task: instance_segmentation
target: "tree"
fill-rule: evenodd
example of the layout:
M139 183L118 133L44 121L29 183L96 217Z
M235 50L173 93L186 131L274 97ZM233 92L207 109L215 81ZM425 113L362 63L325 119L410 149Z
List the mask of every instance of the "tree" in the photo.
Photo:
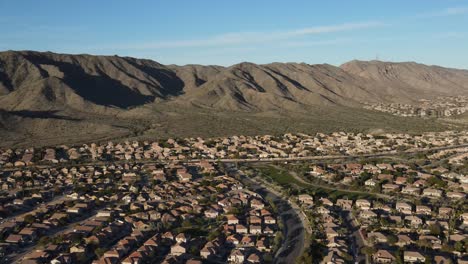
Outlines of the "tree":
M88 256L84 253L76 253L75 255L76 263L87 263L88 261Z
M432 264L433 262L432 256L428 255L426 255L425 258L425 264Z
M199 255L200 251L197 246L193 245L194 246L191 246L189 250L190 254L195 255L195 256Z
M218 237L221 233L219 230L215 230L211 232L210 232L207 238L210 242L211 241Z
M49 242L49 237L45 236L44 236L40 238L37 243L40 246L46 246Z
M422 240L417 241L417 244L419 247L424 249L424 252L426 252L428 248L431 248L432 246L431 242L429 240L425 239L420 239Z
M273 261L273 256L270 254L264 254L263 259L264 262L267 263L272 263Z
M427 183L431 186L440 187L438 188L443 188L447 186L447 182L446 182L438 177L437 176L433 176L427 180Z
M369 247L365 246L361 248L361 253L369 256L375 253L376 251L377 250L373 247Z
M93 252L97 255L95 256L101 257L107 250L104 248L98 248Z
M29 214L27 214L24 218L24 222L28 224L31 224L35 222L35 217L33 215Z
M438 236L442 234L442 229L440 224L439 223L436 223L429 225L429 230L431 235L433 235Z
M459 252L464 252L465 250L465 246L463 242L461 241L457 241L454 246L455 250Z
M387 236L387 242L391 245L393 245L398 242L398 237L392 234L391 234Z
M402 252L401 248L400 249L399 247L395 253L396 263L398 264L402 264L404 263L403 254L403 250Z

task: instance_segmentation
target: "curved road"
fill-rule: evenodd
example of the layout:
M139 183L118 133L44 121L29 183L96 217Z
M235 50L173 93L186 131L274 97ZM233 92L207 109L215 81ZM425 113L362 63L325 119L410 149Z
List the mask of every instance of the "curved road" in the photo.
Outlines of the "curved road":
M238 176L244 184L254 191L260 194L265 198L271 200L275 205L277 207L278 213L282 220L284 226L283 231L284 238L281 246L278 250L274 257L274 263L281 264L285 264L294 263L297 258L302 255L305 247L306 233L311 228L304 222L306 221L303 217L299 208L285 199L283 199L279 193L270 187L258 181L255 181L248 177L245 177L243 173L235 168L232 164L227 163L227 171L230 176Z

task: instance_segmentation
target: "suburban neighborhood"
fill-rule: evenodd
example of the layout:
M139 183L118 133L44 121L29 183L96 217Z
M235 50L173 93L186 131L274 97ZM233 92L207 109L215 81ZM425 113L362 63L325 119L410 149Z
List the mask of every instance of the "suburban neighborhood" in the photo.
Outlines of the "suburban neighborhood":
M107 142L68 146L1 150L0 199L0 256L3 263L244 263L300 263L468 263L468 206L466 196L468 190L467 159L468 132L445 131L418 135L396 134L371 135L338 132L330 134L287 134L280 136L237 136L211 139L193 138L144 141ZM292 215L299 220L294 226L288 222ZM291 208L287 215L280 203Z

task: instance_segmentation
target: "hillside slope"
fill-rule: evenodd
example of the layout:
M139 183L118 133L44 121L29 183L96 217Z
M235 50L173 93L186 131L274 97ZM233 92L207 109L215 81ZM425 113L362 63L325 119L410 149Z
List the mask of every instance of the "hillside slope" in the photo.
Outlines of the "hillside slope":
M28 51L0 51L0 137L9 142L69 142L72 138L89 139L149 134L162 135L189 135L238 133L243 131L252 132L293 131L322 128L335 129L337 124L341 124L344 130L370 129L374 117L376 129L389 129L394 126L408 130L417 127L418 131L432 127L432 121L418 121L407 119L398 119L362 109L362 102L411 102L419 99L451 95L468 94L468 71L411 63L401 63L352 61L337 67L325 64L312 65L303 63L274 63L261 65L250 63L241 63L229 67L193 65L163 65L151 60L114 56L73 55ZM365 114L365 126L359 123ZM257 123L273 126L253 126ZM231 117L236 117L236 121L231 124ZM252 124L249 129L244 124Z
M352 75L362 77L366 81L376 83L380 89L392 94L396 99L415 98L415 99L424 98L432 98L438 96L443 96L464 95L468 94L468 70L449 69L437 66L430 66L412 62L398 63L375 61L352 61L339 66L345 71Z
M358 106L361 101L366 100L376 101L379 99L384 100L385 96L364 82L339 68L329 65L314 65L290 63L276 63L264 65L258 65L250 63L242 63L227 68L205 83L195 92L181 97L194 104L229 110L247 110L251 111L280 110L299 110L305 106Z

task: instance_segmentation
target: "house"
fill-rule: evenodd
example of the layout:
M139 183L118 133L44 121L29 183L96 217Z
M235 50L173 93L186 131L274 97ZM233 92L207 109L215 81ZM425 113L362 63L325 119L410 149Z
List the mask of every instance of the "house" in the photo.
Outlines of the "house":
M96 217L112 217L114 214L114 212L109 210L101 210L97 213Z
M438 255L434 257L434 263L437 264L451 264L452 262L450 258Z
M245 257L243 252L242 251L238 249L234 249L231 253L228 258L228 261L231 263L243 263L245 261Z
M378 180L382 181L387 180L385 181L392 182L393 180L393 175L389 174L379 174L377 177Z
M308 194L302 194L298 195L298 201L302 204L309 206L315 205L314 204L314 202L313 197Z
M443 219L447 219L450 218L451 215L453 211L453 209L448 207L440 207L439 209L439 213L438 217Z
M247 263L261 263L261 261L260 256L256 253L252 253L248 256L247 261Z
M428 206L421 205L417 205L416 208L416 214L425 215L431 215L432 211Z
M401 193L405 194L414 195L419 195L421 191L420 190L420 189L416 187L406 186L408 187L404 187L401 191Z
M383 191L386 192L396 192L400 190L400 186L396 184L392 184L388 183L387 184L383 184L382 187Z
M276 224L276 219L274 217L270 216L265 216L264 219L264 223L267 224Z
M246 247L250 247L255 245L255 238L254 236L250 236L247 235L243 236L240 242L240 245Z
M426 186L427 183L426 180L420 179L416 181L412 184L416 187L422 187Z
M179 233L175 238L176 242L179 243L186 243L188 241L187 236L183 233Z
M378 251L372 255L372 259L373 259L375 263L393 263L397 260L396 259L388 250L380 249Z
M390 164L386 163L382 163L380 164L376 164L377 167L382 170L393 170L393 166Z
M348 210L348 211L352 209L353 201L354 200L342 199L338 199L336 203L336 205L342 209L343 210Z
M227 220L227 224L230 225L239 224L239 220L236 216L232 215L226 215Z
M463 199L467 196L463 193L459 192L447 192L446 196L448 197L446 198L457 199Z
M403 234L399 234L398 236L397 234L398 240L399 241L395 244L400 247L401 247L412 244L414 241L407 235Z
M250 234L260 234L262 233L262 229L260 225L250 225L249 230L250 228Z
M207 218L212 218L212 219L217 217L219 214L218 212L212 209L208 209L210 210L206 210L204 213Z
M388 217L391 222L398 224L402 222L402 217L397 215L389 215Z
M334 205L334 203L327 198L323 198L325 197L321 198L320 199L320 200L324 206L330 206L330 207Z
M317 208L316 211L320 214L329 214L330 212L331 211L323 206L321 206Z
M259 240L258 238L256 245L255 245L257 249L263 252L270 251L270 246L268 242L265 238L260 238Z
M427 188L423 190L423 194L421 195L428 197L435 197L437 198L442 197L442 191L437 189Z
M215 245L211 242L207 242L203 248L202 248L200 252L200 256L205 259L207 259L217 254L216 250Z
M365 219L376 219L377 215L376 213L375 213L371 210L363 210L359 215L360 218Z
M432 245L434 249L440 249L442 244L442 241L438 238L434 236L430 235L421 235L420 237L419 235L419 240L424 240L429 241Z
M249 224L262 224L262 218L259 217L254 215L252 215L248 218Z
M426 258L420 253L416 251L404 251L404 256L403 258L404 262L414 263L421 262L425 262Z
M5 242L15 244L21 244L25 242L25 240L23 236L21 235L12 234L8 236L5 240Z
M327 245L328 248L345 248L347 247L346 242L342 240L337 238L338 237L334 237L330 239Z
M179 256L186 253L187 249L186 248L185 243L176 243L175 245L171 246L170 254L174 256Z
M412 216L407 216L406 215L405 220L410 222L411 226L416 227L417 227L423 224L423 220L420 218L416 216L414 216L410 215Z
M309 174L313 176L318 176L322 175L327 172L322 168L322 167L314 165L315 166L311 166L311 171L309 171Z
M383 233L379 232L371 232L367 234L369 240L374 241L376 243L385 243L387 242L387 238Z
M256 199L252 199L250 203L251 207L255 209L262 209L265 207L265 203L264 205L263 201Z
M395 207L398 212L405 214L412 214L412 206L410 204L403 202L397 202Z
M229 244L236 246L239 244L241 239L239 234L235 234L228 236L226 239L226 243Z
M34 228L23 228L18 234L24 237L22 238L29 241L35 240L37 237L37 230Z
M367 200L363 199L357 199L355 203L356 207L357 207L363 210L369 210L371 207L371 202Z
M178 176L180 181L183 182L190 182L188 181L192 180L192 175L190 173L186 172L181 172L176 175Z
M364 184L365 186L372 187L377 186L375 185L379 183L375 180L373 179L369 179L365 181Z
M247 234L248 232L247 226L246 228L244 225L239 224L235 226L235 229L237 233L242 234Z
M405 177L397 177L394 182L395 184L400 185L406 184L407 180L407 178Z
M328 239L329 239L339 236L339 233L332 228L326 228L325 231L325 233Z
M192 258L193 259L189 259L184 263L187 264L202 264L203 262L199 260L194 259Z

